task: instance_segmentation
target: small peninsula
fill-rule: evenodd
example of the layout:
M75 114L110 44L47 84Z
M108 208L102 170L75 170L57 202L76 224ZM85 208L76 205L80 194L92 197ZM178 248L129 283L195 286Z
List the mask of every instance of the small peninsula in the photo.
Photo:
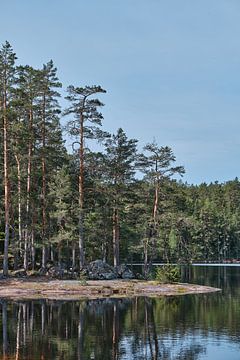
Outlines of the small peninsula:
M20 279L12 278L2 279L0 282L0 298L19 299L40 299L44 298L53 300L57 299L66 300L75 300L85 298L100 298L113 297L117 298L122 297L129 297L146 296L150 297L167 296L207 293L221 291L221 289L193 284L182 283L168 284L160 284L156 281L134 280L125 280L121 279L113 280L88 280L83 284L78 280L62 280L48 279L44 277L37 278L28 278Z

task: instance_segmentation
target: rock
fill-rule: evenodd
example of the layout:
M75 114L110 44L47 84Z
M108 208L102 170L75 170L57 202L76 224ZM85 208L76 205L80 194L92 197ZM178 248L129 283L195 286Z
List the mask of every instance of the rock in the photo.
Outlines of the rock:
M54 278L62 278L64 274L64 269L61 268L57 266L53 266L47 271L46 275Z
M47 269L42 267L41 267L38 272L39 276L45 276L47 272Z
M115 272L111 272L113 273L104 273L102 274L103 276L102 280L103 279L108 280L112 280L117 278L117 276Z
M112 280L117 278L117 274L114 268L101 260L95 260L88 265L87 270L88 278L94 280Z
M135 273L135 278L139 280L144 280L144 276L143 275L139 273Z
M122 264L118 266L117 269L118 276L123 279L133 279L135 277L133 273L125 264Z
M132 271L124 264L120 265L116 269L105 262L101 260L95 260L88 265L87 270L87 274L89 279L96 280L111 280L119 278L126 279L131 279L135 278L135 277Z
M12 274L13 276L19 278L23 278L27 276L27 272L24 270L16 270L18 271L14 271Z
M130 269L129 269L122 274L122 279L134 279L135 276L134 275Z

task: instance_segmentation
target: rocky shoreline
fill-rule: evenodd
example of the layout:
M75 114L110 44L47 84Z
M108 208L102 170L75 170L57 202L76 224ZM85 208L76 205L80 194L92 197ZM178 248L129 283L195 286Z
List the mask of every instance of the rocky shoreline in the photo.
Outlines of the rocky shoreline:
M122 279L126 279L143 278L143 276L139 274L135 274L126 264L121 264L115 268L102 260L95 260L90 263L80 270L79 268L69 269L67 270L66 266L59 266L53 265L49 262L46 267L33 271L32 270L28 271L22 269L14 271L10 271L9 273L11 277L19 278L40 277L45 277L49 279L72 280L86 279L91 280L105 280ZM4 278L1 273L0 277Z
M125 280L121 279L113 280L87 280L84 284L78 280L53 280L42 277L33 279L29 278L19 279L12 278L0 280L0 298L19 299L43 299L43 298L55 300L75 300L85 298L125 297L147 296L149 297L170 296L216 292L222 290L216 288L191 284L182 283L170 284L160 284L155 281L133 280Z

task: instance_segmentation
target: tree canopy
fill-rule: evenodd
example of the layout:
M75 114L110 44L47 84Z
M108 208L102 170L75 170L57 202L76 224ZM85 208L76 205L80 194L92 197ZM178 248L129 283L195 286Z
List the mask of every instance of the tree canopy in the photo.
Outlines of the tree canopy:
M0 175L0 234L1 266L5 275L12 269L20 268L45 271L48 263L55 264L71 269L81 269L87 262L100 258L116 266L123 262L145 262L146 266L152 260L187 262L198 260L213 260L221 261L232 258L239 258L240 244L240 183L237 178L222 184L218 183L191 185L182 182L180 178L184 173L184 168L177 163L173 149L151 141L140 150L137 139L130 139L121 127L112 135L104 127L104 118L100 110L103 106L101 99L107 92L100 86L68 86L66 99L69 105L63 110L59 104L61 84L57 75L57 70L52 60L37 69L29 65L18 65L16 56L10 44L6 41L0 49ZM63 135L64 131L72 141L72 151L67 150ZM89 145L90 141L100 143L102 151L92 151ZM65 127L61 126L61 117L64 117Z

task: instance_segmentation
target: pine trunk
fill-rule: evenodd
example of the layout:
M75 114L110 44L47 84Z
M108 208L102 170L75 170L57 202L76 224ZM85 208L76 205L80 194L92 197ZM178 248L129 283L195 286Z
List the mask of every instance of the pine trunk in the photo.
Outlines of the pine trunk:
M119 216L118 209L115 207L114 206L113 213L113 253L114 267L120 266L119 265L119 244L120 240L119 237Z
M75 270L76 262L76 251L75 242L72 246L72 272L76 271Z
M43 245L42 250L42 268L45 269L46 269L47 259L47 249L46 245Z
M16 243L14 252L17 254L18 250L18 248L20 248L22 241L22 206L21 202L22 202L21 196L22 198L21 189L21 170L20 161L18 155L15 155L15 159L17 164L17 171L18 189L18 246L16 241ZM24 267L26 271L27 269L27 267L25 267L25 256L24 259Z
M27 188L26 209L26 222L24 235L24 267L27 271L28 257L28 245L30 236L30 228L29 230L30 222L30 201L31 181L32 157L33 136L32 132L33 124L33 116L32 105L31 103L29 114L29 124L28 129L29 135L28 152L27 173ZM31 241L34 238L32 237Z
M157 224L157 217L159 201L159 177L157 174L157 178L155 184L155 188L154 201L152 219L152 228L149 229L149 235L144 244L144 273L145 277L146 277L149 270L149 262L151 265L152 257L152 252L154 252L153 248L149 255L149 253L148 249L150 245L152 249L153 245L154 247L153 240L154 236L155 236ZM158 171L158 165L156 160L155 168L156 174Z
M9 202L10 204L9 197L10 194L9 189L9 170L8 165L9 167L8 160L8 128L7 105L7 99L6 86L5 84L3 103L3 136L4 158L4 198L5 220L5 232L4 249L3 270L3 274L4 276L8 276L8 254L9 242L10 222L10 211Z
M154 200L153 215L153 219L154 227L156 226L157 220L158 205L159 199L159 180L158 167L158 163L156 159L155 167L156 175L157 173L155 184L155 193Z
M34 227L32 228L31 239L31 257L32 265L31 263L32 269L33 271L35 268L35 236Z
M81 270L83 268L85 259L84 258L84 216L83 212L84 200L84 145L83 136L84 138L83 129L83 122L84 120L82 112L80 115L80 139L79 158L80 162L79 181L79 265Z
M44 269L46 268L47 258L47 251L45 241L46 243L46 159L45 155L46 147L46 133L45 120L46 122L45 116L46 100L44 95L43 100L43 106L42 127L42 160L41 158L42 166L42 268Z
M159 199L159 182L158 179L155 185L155 195L154 199L153 216L153 221L154 225L156 224L157 220L158 203Z
M148 246L149 240L147 237L144 241L144 277L147 278L148 272Z

